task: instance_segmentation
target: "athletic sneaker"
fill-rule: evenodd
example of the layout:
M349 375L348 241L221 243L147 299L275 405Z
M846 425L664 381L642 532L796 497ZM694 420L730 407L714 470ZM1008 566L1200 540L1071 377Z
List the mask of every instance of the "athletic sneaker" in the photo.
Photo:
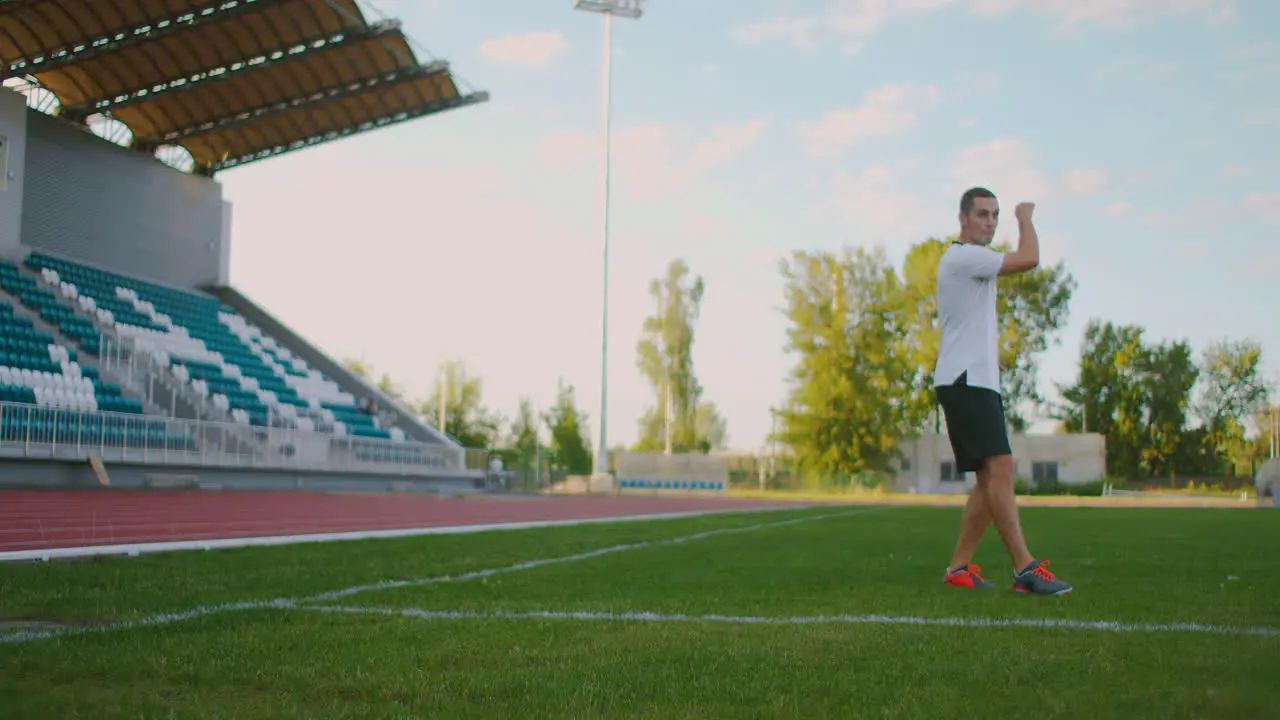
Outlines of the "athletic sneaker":
M949 569L944 574L944 585L967 588L986 589L994 588L995 586L981 577L979 565L968 564L953 570Z
M1014 575L1014 590L1023 593L1039 595L1067 595L1073 591L1073 587L1068 583L1057 578L1048 568L1050 562L1046 560L1038 563L1034 561L1021 572Z

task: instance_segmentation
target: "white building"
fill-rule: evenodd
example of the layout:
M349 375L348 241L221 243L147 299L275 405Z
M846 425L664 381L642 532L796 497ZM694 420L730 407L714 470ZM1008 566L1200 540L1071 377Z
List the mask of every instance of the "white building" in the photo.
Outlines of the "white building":
M1046 480L1071 485L1085 484L1102 479L1105 474L1106 449L1103 434L1065 434L1009 435L1015 463L1015 475L1034 484ZM932 493L964 493L976 482L974 476L961 477L955 472L954 456L945 432L941 434L928 433L916 439L904 441L900 447L903 457L898 469L895 489L901 492Z

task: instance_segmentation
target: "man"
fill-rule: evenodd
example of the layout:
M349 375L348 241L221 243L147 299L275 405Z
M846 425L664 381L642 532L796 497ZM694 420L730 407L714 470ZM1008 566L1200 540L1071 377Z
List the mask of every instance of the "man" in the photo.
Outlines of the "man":
M934 375L938 402L942 407L958 473L976 472L978 481L964 509L959 540L944 579L946 585L971 588L993 588L970 562L989 524L994 521L1014 564L1014 590L1039 595L1066 595L1073 587L1048 571L1048 561L1037 562L1028 550L1022 533L1014 491L1015 471L1001 399L998 355L1000 334L997 313L997 277L1034 270L1039 264L1038 238L1032 220L1034 203L1021 203L1014 209L1019 228L1018 249L1008 254L989 249L1000 216L996 195L983 187L966 190L960 202L960 238L948 247L939 265L937 294L941 341Z

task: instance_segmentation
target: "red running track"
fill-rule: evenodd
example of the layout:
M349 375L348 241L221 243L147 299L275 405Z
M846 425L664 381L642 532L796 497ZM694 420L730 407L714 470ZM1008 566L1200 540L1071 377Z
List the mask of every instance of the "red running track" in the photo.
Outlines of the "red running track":
M707 498L589 496L567 497L473 497L450 499L416 495L385 495L236 492L94 490L90 491L0 491L0 552L183 541L191 541L546 521L557 521L694 512L799 507L806 504Z

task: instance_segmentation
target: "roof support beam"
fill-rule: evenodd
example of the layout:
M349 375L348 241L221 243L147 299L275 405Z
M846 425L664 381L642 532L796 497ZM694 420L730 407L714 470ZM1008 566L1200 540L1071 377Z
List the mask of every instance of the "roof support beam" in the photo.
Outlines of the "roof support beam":
M198 25L209 24L240 15L260 11L266 6L282 4L292 0L213 0L176 15L152 19L139 26L120 27L93 38L82 38L55 50L13 60L0 67L0 80L15 76L30 75L62 69L101 55L185 31Z
M128 91L117 96L90 99L76 106L95 113L108 112L145 101L161 93L170 94L200 88L213 81L225 81L256 70L287 62L303 54L318 54L397 31L401 25L398 21L389 21L372 25L351 27L339 33L308 38L286 47L277 48L253 57L247 57L228 65L205 69L191 76L170 79L162 83Z
M354 82L322 88L307 96L264 105L232 115L225 116L197 125L170 131L155 140L161 144L174 144L212 133L224 131L238 126L255 123L279 114L310 106L330 103L347 96L359 94L381 87L412 79L448 72L448 63L438 61L430 64L361 79Z
M482 91L472 94L429 103L407 111L400 111L369 120L358 125L341 129L235 158L230 158L203 168L197 172L209 174L302 149L312 147L373 130L406 122L429 115L489 101L489 93Z

